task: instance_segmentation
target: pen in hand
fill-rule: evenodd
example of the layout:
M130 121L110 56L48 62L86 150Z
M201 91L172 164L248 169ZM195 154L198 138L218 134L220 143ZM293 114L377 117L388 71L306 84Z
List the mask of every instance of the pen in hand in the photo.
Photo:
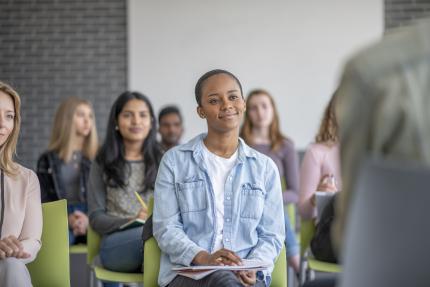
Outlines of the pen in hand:
M147 206L141 197L138 193L139 192L134 191L136 192L134 192L143 209L146 211L148 210L148 207Z
M141 206L141 208L139 212L136 217L136 218L144 220L146 220L148 216L148 208L147 206L139 194L135 190L135 195L139 202Z

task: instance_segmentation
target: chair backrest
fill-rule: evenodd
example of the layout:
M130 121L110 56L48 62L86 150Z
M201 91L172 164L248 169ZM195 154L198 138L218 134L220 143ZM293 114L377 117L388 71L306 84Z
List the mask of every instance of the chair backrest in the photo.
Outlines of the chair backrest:
M31 263L27 265L31 276L33 286L49 287L51 286L66 287L70 287L69 254L68 219L67 216L67 204L65 199L52 202L44 203L42 206L43 218L42 245L36 259Z
M160 264L161 252L157 243L154 237L152 237L146 241L144 245L144 260L143 264L144 268L144 287L158 287L158 277ZM152 215L154 202L154 198L152 196L149 201L148 208L148 215Z
M93 263L94 258L98 255L99 251L101 238L99 234L92 229L90 225L88 225L87 234L87 264L92 265Z
M430 255L430 223L428 214L430 202L430 168L402 163L377 160L369 160L363 165L355 186L352 204L347 223L346 238L343 255L344 263L343 274L340 281L341 285L350 287L363 286L373 287L400 286L429 286L430 276L427 265Z
M301 257L303 257L306 250L309 246L313 236L315 232L315 226L313 220L301 220L300 225L300 253Z
M287 287L287 269L286 252L285 248L286 247L282 248L281 252L277 259L275 263L274 269L272 273L272 279L270 287Z

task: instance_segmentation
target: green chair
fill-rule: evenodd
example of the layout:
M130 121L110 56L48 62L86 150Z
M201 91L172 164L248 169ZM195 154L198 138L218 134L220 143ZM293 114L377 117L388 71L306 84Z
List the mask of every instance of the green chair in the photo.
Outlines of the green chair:
M287 266L286 253L285 246L282 250L275 263L274 269L272 273L272 281L270 286L273 287L287 287Z
M41 240L42 246L35 260L27 265L31 276L33 286L38 287L70 287L69 258L69 246L68 229L67 206L66 200L59 200L52 202L42 204L43 220L43 227Z
M85 244L78 244L76 245L72 245L69 247L70 251L70 254L83 254L87 253L87 245Z
M87 252L87 245L80 243L81 244L70 245L69 249L70 267L71 286L87 286L90 280L90 267L86 264Z
M295 230L296 226L296 208L294 204L287 204L285 209L283 210L287 212L291 225L292 229Z
M158 278L160 263L161 251L154 237L152 237L145 242L144 249L144 275L143 273L144 281L144 287L158 287ZM287 287L287 268L286 253L285 248L283 248L275 264L274 269L272 273L272 278L271 287ZM154 202L153 197L151 197L148 207L148 214L151 215L152 214Z
M87 262L90 266L92 270L90 286L94 286L94 278L96 282L102 281L122 283L143 283L143 278L142 273L127 273L111 271L104 268L100 266L94 264L94 258L98 255L99 251L101 238L100 239L100 234L96 233L89 225L87 235Z
M158 277L160 264L161 250L160 250L157 242L154 237L152 237L146 241L144 245L144 260L143 264L144 268L143 279L144 287L158 287ZM152 196L149 201L148 208L148 215L152 215L154 203L154 199Z
M290 204L292 203L285 205L284 206L284 213L285 211L288 215L290 221L291 227L292 225L293 230L295 230L296 224L296 217L297 211L296 213L296 208L295 204ZM282 190L286 190L287 188L286 180L283 176L281 179L281 184Z
M341 266L337 264L320 261L307 254L307 251L310 245L310 243L315 232L315 225L313 220L302 220L300 224L300 244L301 266L301 284L313 278L314 276L314 272L339 273L341 272Z

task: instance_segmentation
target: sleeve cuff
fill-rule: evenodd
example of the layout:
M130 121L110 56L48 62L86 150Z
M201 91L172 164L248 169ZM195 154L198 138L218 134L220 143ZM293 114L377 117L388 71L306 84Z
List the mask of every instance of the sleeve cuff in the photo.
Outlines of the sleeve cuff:
M197 254L201 251L206 251L206 250L196 245L194 246L193 246L184 254L186 254L183 260L183 265L188 266L190 266L193 260Z

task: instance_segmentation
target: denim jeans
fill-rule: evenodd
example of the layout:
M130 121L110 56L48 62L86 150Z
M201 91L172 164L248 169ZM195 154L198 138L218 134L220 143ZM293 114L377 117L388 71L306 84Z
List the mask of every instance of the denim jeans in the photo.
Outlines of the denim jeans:
M112 233L104 236L101 242L100 253L101 264L107 269L119 272L142 272L143 252L142 248L143 244L142 239L142 234L143 226L140 227L138 227Z
M100 249L100 257L103 267L110 270L120 272L142 272L143 256L143 252L142 248L143 244L142 237L143 226L138 227L116 232L106 235L102 239ZM104 283L103 287L115 287L120 286L118 283Z
M201 279L196 280L182 276L177 276L169 283L168 287L234 287L239 286L237 287L242 287L243 285L239 280L233 271L223 270L219 270ZM257 281L252 287L264 287L265 283L262 281Z
M285 235L286 233L285 240L286 252L287 258L293 256L298 255L299 251L299 247L296 238L294 230L293 230L288 216L288 212L284 214L285 228Z

